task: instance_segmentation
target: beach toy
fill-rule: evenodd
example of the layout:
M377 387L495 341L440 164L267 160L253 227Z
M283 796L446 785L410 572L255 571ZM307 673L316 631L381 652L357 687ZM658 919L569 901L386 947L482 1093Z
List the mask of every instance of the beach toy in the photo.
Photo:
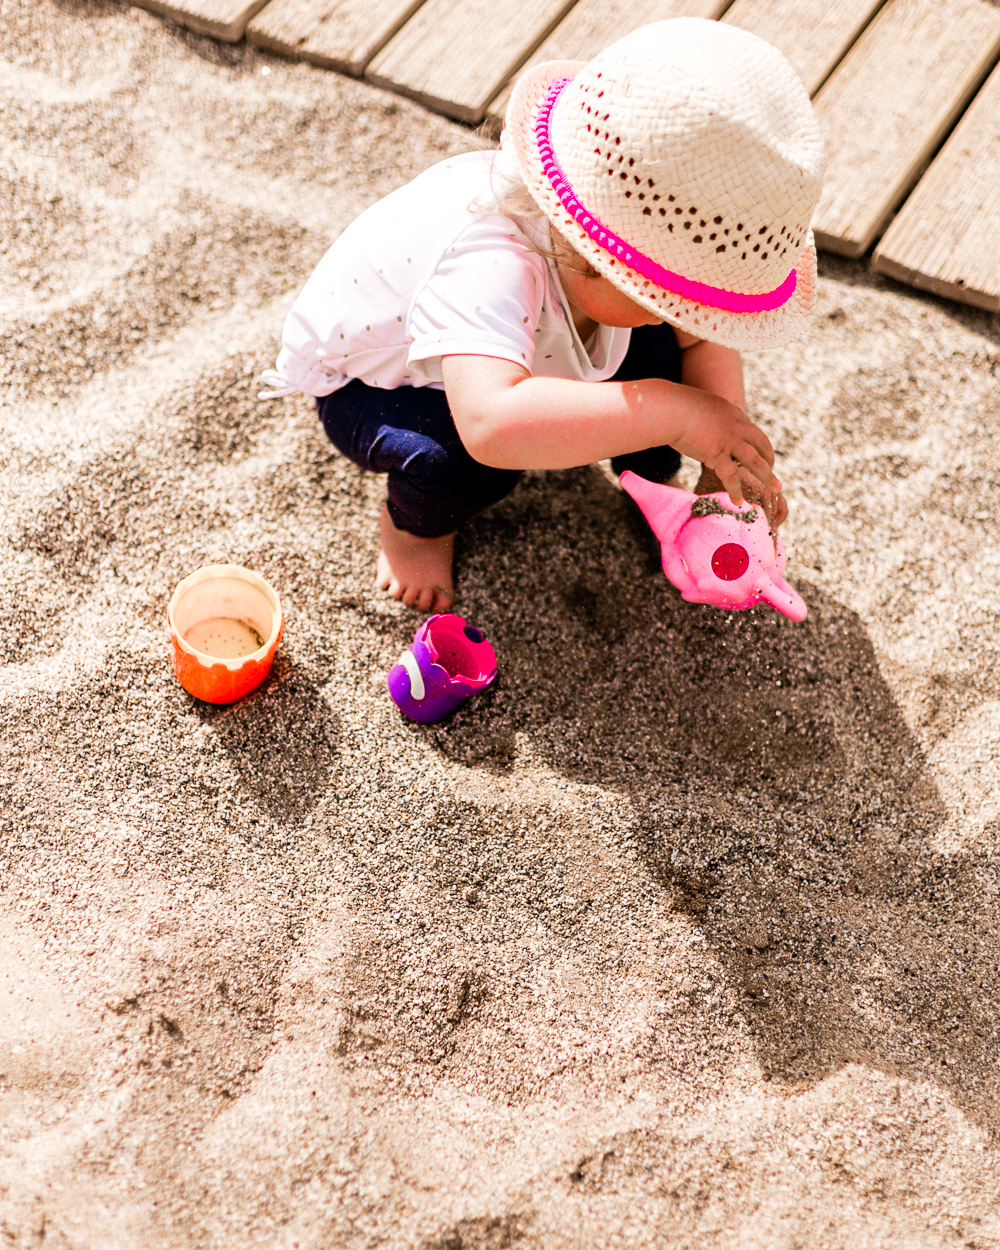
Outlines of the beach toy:
M178 583L167 609L168 626L172 642L174 672L184 689L199 699L216 704L233 703L259 687L268 675L284 627L279 596L259 574L235 565L209 565L199 569Z
M393 700L406 716L423 723L432 723L442 719L470 697L481 692L493 681L496 673L496 658L493 648L480 631L455 614L435 614L428 618L415 633L413 642L387 674L387 686Z
M661 545L663 571L687 601L704 603L727 609L746 609L764 601L793 620L802 621L807 615L807 605L782 575L786 561L780 537L772 538L763 510L745 502L735 508L725 491L699 496L682 489L653 483L627 470L620 475L620 483L639 506Z

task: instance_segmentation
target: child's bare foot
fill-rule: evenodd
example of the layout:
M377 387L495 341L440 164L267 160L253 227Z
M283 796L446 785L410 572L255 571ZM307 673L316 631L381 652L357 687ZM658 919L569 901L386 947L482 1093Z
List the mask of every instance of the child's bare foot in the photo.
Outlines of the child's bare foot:
M454 533L434 538L424 538L396 528L387 509L384 505L380 519L382 549L377 557L376 585L406 605L427 612L445 612L451 608L454 598L454 588L452 576Z
M788 506L783 494L766 488L762 489L751 481L742 479L744 495L748 502L760 504L763 508L772 534L784 522L788 514ZM699 495L724 491L725 487L712 471L703 466L699 480L695 487L695 493Z

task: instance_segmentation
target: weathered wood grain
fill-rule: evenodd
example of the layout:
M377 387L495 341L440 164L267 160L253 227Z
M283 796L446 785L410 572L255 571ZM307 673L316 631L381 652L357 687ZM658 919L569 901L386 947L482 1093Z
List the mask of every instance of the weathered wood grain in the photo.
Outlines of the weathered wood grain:
M528 6L521 0L466 0L459 9L453 0L427 0L371 63L364 75L369 81L408 96L437 111L466 122L478 123L501 85L510 78L571 7L573 0L536 0Z
M813 222L818 244L825 249L853 257L861 256L874 242L1000 54L1000 9L987 0L889 0L815 97L815 108L828 145L829 160L823 193Z
M327 17L335 6L334 0L270 0L247 26L246 37L251 43L266 50L290 57L297 57L300 46Z
M518 68L518 74L537 64L551 60L589 60L611 43L641 26L655 21L685 16L715 19L725 10L731 0L579 0L570 11L524 64ZM488 116L502 122L513 83L508 81L488 106Z
M137 6L170 19L192 30L228 42L237 42L243 39L248 22L265 4L267 0L173 0L134 0Z
M270 0L248 25L246 35L251 43L272 52L291 57L297 57L301 46L314 31L328 19L337 6L336 0Z
M756 34L783 52L798 73L810 94L814 94L852 45L884 0L735 0L721 20Z
M247 27L247 38L256 45L283 55L299 58L324 67L360 76L370 61L420 6L423 0L271 0Z
M942 296L994 311L1000 311L1000 68L993 73L884 236L875 253L874 264L879 272Z

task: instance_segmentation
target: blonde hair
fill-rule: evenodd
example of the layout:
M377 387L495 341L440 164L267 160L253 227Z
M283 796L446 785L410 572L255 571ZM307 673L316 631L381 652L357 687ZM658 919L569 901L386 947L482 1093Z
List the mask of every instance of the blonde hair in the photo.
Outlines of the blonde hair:
M491 168L490 181L490 195L475 201L471 207L474 212L486 215L501 215L511 218L545 219L547 215L540 207L519 173L515 176L504 173L503 178L505 185L501 190L493 184L493 172ZM552 244L549 248L526 235L524 242L525 247L557 264L572 268L587 278L596 278L601 276L594 266L574 248L550 221Z

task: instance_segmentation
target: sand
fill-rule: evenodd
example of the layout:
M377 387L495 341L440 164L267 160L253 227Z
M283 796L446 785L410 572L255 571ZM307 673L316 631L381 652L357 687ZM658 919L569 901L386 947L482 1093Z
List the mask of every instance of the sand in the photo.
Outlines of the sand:
M998 319L908 292L853 265L823 261L817 324L805 344L748 358L751 404L776 445L790 501L789 574L810 605L807 622L686 605L659 574L657 546L631 503L598 467L529 476L514 495L459 534L461 609L492 639L501 660L497 686L438 728L404 722L386 697L384 676L420 620L372 589L380 485L331 450L306 398L259 403L259 372L273 362L283 311L327 244L362 208L427 165L474 142L468 132L397 98L328 73L200 39L113 0L0 0L1 249L0 576L2 867L0 886L0 1245L98 1250L415 1247L425 1250L1000 1246L998 1065L1000 780ZM164 609L175 582L203 562L247 563L279 589L288 618L273 677L257 695L229 709L199 704L179 689L169 668Z

